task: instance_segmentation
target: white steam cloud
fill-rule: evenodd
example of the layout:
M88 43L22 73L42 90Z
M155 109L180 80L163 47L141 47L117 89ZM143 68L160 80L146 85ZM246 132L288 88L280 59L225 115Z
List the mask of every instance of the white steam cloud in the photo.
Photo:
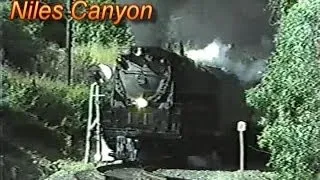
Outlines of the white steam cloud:
M186 51L186 56L193 60L198 64L203 64L219 68L224 71L233 74L237 76L239 80L245 83L249 83L258 81L262 76L262 75L265 70L267 63L268 62L264 59L253 60L248 57L244 56L244 54L234 54L236 53L231 45L227 45L223 44L218 40L214 40L212 43L208 44L205 48L201 49L194 49ZM237 57L231 57L235 55Z

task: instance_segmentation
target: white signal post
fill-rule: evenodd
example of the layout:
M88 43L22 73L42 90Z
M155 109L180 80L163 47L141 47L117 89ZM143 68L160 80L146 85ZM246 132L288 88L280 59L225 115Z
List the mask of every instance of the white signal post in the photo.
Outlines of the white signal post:
M239 136L240 152L240 171L243 171L244 169L244 137L243 135L246 130L247 127L246 122L242 121L239 121L237 124L237 131L239 132Z

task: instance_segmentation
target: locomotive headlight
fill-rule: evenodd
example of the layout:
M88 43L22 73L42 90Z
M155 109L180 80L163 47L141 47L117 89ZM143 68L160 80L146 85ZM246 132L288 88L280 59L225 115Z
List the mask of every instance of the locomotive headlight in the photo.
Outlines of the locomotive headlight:
M144 108L148 106L148 101L141 97L134 100L134 101L138 108Z
M103 64L100 64L98 65L100 69L103 74L105 79L107 80L111 79L112 75L113 75L113 71L111 67Z

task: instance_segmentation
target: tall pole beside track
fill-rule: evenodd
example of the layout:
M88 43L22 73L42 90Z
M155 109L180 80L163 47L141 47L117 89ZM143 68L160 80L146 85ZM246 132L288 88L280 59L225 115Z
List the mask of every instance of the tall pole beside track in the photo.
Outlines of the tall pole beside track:
M66 3L66 11L67 9L66 16L66 43L67 61L67 79L68 85L71 85L72 83L72 62L73 58L72 49L72 23L71 12L72 0L67 0Z

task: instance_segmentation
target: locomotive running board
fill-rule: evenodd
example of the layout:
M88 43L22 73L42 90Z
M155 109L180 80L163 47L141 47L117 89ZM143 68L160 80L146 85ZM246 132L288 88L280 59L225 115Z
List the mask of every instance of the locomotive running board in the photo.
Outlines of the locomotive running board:
M100 97L104 97L106 95L100 94L100 88L98 83L93 83L90 87L89 99L88 118L87 124L86 139L85 151L84 160L85 163L88 163L90 158L91 144L91 140L95 138L96 144L96 152L94 156L94 160L96 163L99 162L114 162L110 164L118 163L122 163L120 162L115 162L115 158L109 155L113 153L113 150L109 148L105 140L101 134L100 115L100 104L99 99ZM92 133L93 130L95 130L95 134L93 136ZM95 114L95 117L93 117L93 114Z

